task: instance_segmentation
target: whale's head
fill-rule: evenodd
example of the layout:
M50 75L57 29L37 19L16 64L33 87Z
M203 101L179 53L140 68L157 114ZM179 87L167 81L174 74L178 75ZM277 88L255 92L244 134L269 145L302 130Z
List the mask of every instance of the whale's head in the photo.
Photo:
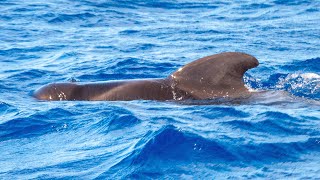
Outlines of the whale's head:
M41 100L68 100L72 99L73 91L76 89L77 85L72 83L53 83L44 86L34 92L33 96L38 99Z

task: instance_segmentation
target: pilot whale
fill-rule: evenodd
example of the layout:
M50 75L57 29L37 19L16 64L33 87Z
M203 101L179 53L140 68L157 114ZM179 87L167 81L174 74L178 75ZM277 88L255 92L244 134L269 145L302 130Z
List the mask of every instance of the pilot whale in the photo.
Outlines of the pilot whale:
M244 85L243 76L246 71L259 65L258 60L251 55L239 52L226 52L201 58L190 63L180 68L166 78L160 79L129 80L119 81L111 81L107 82L82 84L78 83L52 83L44 86L34 92L34 97L40 100L47 100L51 101L62 100L89 101L111 101L146 100L180 100L193 99L198 100L220 98L226 97L235 98L239 98L249 96L250 92Z

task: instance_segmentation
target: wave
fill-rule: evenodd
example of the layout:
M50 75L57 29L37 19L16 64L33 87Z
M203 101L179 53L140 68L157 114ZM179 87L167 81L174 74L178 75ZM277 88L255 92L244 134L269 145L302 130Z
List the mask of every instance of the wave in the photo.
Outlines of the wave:
M313 1L307 0L294 0L290 1L284 0L274 0L273 3L277 5L285 5L289 6L296 5L307 5L311 3Z
M107 116L100 120L99 120L89 127L93 130L98 132L96 133L109 133L110 131L121 130L132 127L142 122L141 121L141 120L129 112L124 112L126 111L121 110L121 114L119 111L118 113L116 109L111 112L107 113Z
M59 131L64 130L68 127L68 123L65 120L69 118L67 117L72 115L72 113L63 109L59 108L48 110L45 114L39 113L29 116L22 118L15 118L0 124L0 141L4 141L9 139L30 138L28 137L40 136L47 133Z
M96 71L91 71L91 73L84 74L77 77L77 79L88 81L99 81L116 80L135 79L158 78L164 78L164 75L168 75L172 73L174 68L175 69L179 66L173 63L159 62L154 62L147 60L143 60L135 58L123 58L119 59L111 60L105 68L100 68Z
M289 71L309 72L312 73L319 73L320 71L320 66L317 64L320 62L320 58L311 58L313 59L309 59L302 61L294 61L291 63L281 66L279 67L282 69Z
M271 134L280 136L285 135L283 136L292 135L304 135L307 130L302 127L299 123L299 122L303 120L296 118L284 113L271 111L268 111L258 115L256 120L252 120L248 121L244 120L234 120L221 123L227 125L228 125L235 129L236 129L243 131L252 132L264 133L268 134L271 133Z
M116 118L112 118L108 125L108 130L117 130L129 127L131 127L141 122L141 120L136 117L132 115L121 115L120 117Z
M246 74L244 78L245 83L252 89L277 90L282 90L286 91L295 96L318 100L320 99L320 68L318 64L320 58L314 58L303 61L295 61L289 64L281 66L278 69L284 72L276 73L271 75L267 78L264 77L255 79L250 74ZM266 72L269 71L270 73L270 68L264 67Z
M218 7L218 5L225 4L230 4L225 2L219 1L214 3L200 2L187 2L179 1L175 2L163 1L140 1L142 0L134 1L126 0L122 0L120 1L114 1L106 3L99 3L91 2L87 1L87 5L89 5L101 8L108 8L113 7L122 8L137 9L143 7L155 8L170 9L195 9L199 8L204 9L202 8L209 9L214 9Z
M320 100L320 75L313 73L305 73L301 74L298 73L294 74L290 74L283 78L279 78L279 80L275 87L275 88L279 90L283 90L287 91L296 96L309 98L313 99Z
M209 171L219 171L231 165L241 167L248 163L256 163L256 164L269 162L270 163L285 161L298 161L301 154L320 150L320 148L317 144L317 138L310 138L302 136L302 138L285 142L281 142L279 139L272 142L267 142L255 143L246 141L244 142L241 138L237 143L237 139L232 139L230 143L227 138L221 139L207 139L195 134L183 131L171 125L152 133L148 132L145 137L138 142L132 154L99 176L99 178L108 177L118 178L153 177L163 177L165 173L176 174L188 173L188 168L184 168L186 172L184 172L182 167L186 165L207 163L214 164L227 164L224 166L213 166ZM261 126L265 128L271 127L271 130L275 125L268 123L252 125L257 127ZM275 132L280 129L276 128Z
M32 47L18 48L19 47L9 48L4 50L0 50L0 56L4 56L15 55L15 56L24 54L24 53L35 52L40 52L54 50L54 47L49 46L45 47L47 46L34 46L36 47ZM19 56L20 58L21 60L22 58L20 56ZM35 56L34 54L33 56Z
M62 14L56 15L58 16L48 21L48 23L56 24L63 23L67 23L67 22L69 23L73 21L85 21L91 18L97 17L94 14L90 13L80 13L78 14Z
M117 178L122 177L134 177L138 170L144 169L155 170L152 164L156 161L164 167L168 163L177 163L181 161L187 162L212 160L219 161L232 161L236 159L223 145L213 141L210 141L196 135L188 133L184 133L172 126L167 126L156 132L148 134L137 144L135 149L130 156L126 158L99 177L100 178L112 175ZM152 175L152 172L148 173Z
M0 101L0 114L2 117L0 121L0 125L6 122L11 120L14 116L18 114L18 111L16 107L10 104L3 102Z
M40 79L48 75L49 74L53 74L53 72L51 71L36 69L28 69L30 70L25 70L21 72L15 73L15 74L8 77L11 81L17 81L17 82L21 81L34 80L39 78Z

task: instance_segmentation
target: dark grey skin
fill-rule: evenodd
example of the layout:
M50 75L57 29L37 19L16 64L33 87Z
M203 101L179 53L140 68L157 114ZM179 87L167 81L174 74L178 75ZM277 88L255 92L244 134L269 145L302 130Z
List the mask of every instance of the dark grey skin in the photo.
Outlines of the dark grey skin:
M72 83L54 83L46 85L41 88L34 93L34 97L40 100L68 100L101 101L109 101L146 100L179 100L194 99L198 100L219 98L224 97L237 98L249 96L250 94L243 81L243 75L247 70L258 66L259 62L255 57L244 53L236 52L227 52L201 58L184 66L166 78L162 79L133 80L121 81L114 81L99 83L80 84Z

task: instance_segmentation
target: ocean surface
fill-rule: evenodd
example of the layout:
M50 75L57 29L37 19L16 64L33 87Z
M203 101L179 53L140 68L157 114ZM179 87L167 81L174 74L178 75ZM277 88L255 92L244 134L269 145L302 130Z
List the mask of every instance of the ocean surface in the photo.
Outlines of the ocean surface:
M143 0L0 0L0 179L171 179L320 179L320 0L241 0L237 1ZM86 82L133 79L162 78L168 76L182 66L199 58L226 51L239 51L254 55L260 62L260 66L245 73L245 84L253 91L267 91L247 100L191 101L180 102L168 101L163 102L142 100L109 102L67 101L50 102L37 100L32 97L33 91L48 83L73 81Z

